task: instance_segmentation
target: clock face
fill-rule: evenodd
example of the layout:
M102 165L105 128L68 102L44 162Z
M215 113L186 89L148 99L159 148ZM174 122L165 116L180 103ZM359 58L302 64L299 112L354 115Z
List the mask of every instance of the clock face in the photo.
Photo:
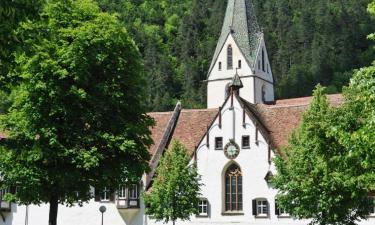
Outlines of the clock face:
M224 150L224 154L225 154L227 158L232 159L236 158L238 156L239 152L239 146L234 142L233 141L229 142L225 147Z

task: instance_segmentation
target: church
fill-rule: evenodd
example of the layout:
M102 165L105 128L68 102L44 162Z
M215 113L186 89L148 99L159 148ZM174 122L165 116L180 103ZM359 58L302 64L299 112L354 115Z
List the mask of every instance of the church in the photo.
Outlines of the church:
M287 145L288 137L299 124L303 113L309 107L312 97L281 100L274 100L274 81L263 33L258 25L251 0L229 0L220 37L207 74L207 109L184 109L181 103L176 104L174 111L148 113L157 122L151 130L154 143L149 150L152 157L150 162L151 172L143 176L141 184L137 184L119 187L115 194L107 190L96 190L92 188L92 200L82 206L67 207L59 206L58 225L90 225L101 224L103 215L103 223L109 225L151 225L162 224L145 215L145 206L139 194L151 188L153 176L163 153L172 140L179 140L188 150L192 162L196 163L202 183L198 208L200 214L191 216L190 221L177 221L177 224L232 224L307 225L310 220L297 220L289 216L277 203L277 190L270 185L270 178L277 173L272 160L275 155L283 155L282 147ZM0 225L34 225L47 224L49 208L48 204L23 206L3 201L0 197ZM328 99L331 105L340 105L343 101L342 95L329 95ZM360 222L361 225L375 224L375 208L369 218ZM106 210L103 214L99 211L99 206L105 206ZM7 191L1 190L0 196Z

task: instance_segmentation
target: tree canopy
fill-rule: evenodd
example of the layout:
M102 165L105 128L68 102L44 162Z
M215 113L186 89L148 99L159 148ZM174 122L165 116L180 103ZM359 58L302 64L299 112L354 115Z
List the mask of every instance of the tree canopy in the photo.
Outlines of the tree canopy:
M354 69L358 69L371 63L374 49L369 47L373 43L365 38L375 27L374 21L366 12L366 8L370 0L354 0L338 1L318 0L314 1L306 0L253 0L259 24L264 32L273 74L275 78L275 90L277 99L293 97L310 96L316 84L320 83L326 87L329 93L341 92L342 86L347 85ZM182 102L185 108L196 108L205 107L206 101L206 77L220 33L226 7L228 0L186 0L180 1L162 0L97 0L103 10L119 13L119 19L127 28L139 47L144 62L145 72L149 85L147 91L147 101L150 111L158 111L171 110L178 98Z
M366 219L374 205L373 201L368 197L375 192L375 150L375 88L375 64L356 71L348 87L344 88L344 94L345 100L343 104L332 108L323 94L323 89L319 86L315 91L313 100L309 109L303 116L302 123L292 136L286 149L286 158L276 158L276 165L278 173L273 180L275 187L279 190L278 201L291 215L300 218L312 218L312 224L332 224L337 225L345 224L350 225L355 224L361 219ZM369 7L369 13L375 13L374 2ZM368 37L373 38L373 34Z
M189 220L190 216L198 212L199 188L199 178L194 164L189 166L189 163L191 159L187 153L187 149L178 141L173 141L162 157L159 165L156 171L156 177L153 181L152 189L150 193L144 195L145 204L147 205L146 212L158 221L162 221L166 223L170 221L174 224L177 219L185 220Z
M115 16L101 12L96 3L91 0L55 0L45 5L39 21L23 23L21 30L25 35L29 48L16 55L17 66L15 76L19 81L11 90L12 101L10 109L0 118L2 130L7 132L7 139L2 141L0 147L0 170L3 176L2 185L17 187L17 193L12 197L22 204L36 204L50 202L50 224L56 225L57 203L72 205L79 200L87 201L91 198L90 187L117 187L120 183L139 178L148 168L149 153L147 149L151 142L149 127L152 123L151 118L146 115L145 94L143 90L146 85L139 52L126 30Z

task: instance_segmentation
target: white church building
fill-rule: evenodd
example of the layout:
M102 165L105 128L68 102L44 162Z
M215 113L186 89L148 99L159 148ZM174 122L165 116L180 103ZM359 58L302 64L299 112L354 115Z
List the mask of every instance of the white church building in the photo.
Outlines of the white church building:
M151 225L162 224L145 215L145 207L140 196L141 190L148 190L152 185L152 179L161 156L172 140L176 139L183 143L188 149L192 162L196 162L202 185L199 206L199 214L191 216L191 221L177 221L177 224L207 225L211 224L224 225L228 224L251 225L261 224L274 225L307 225L310 220L297 220L291 217L282 209L278 207L276 197L278 191L270 185L269 180L277 172L271 159L277 154L282 154L281 147L287 145L288 137L292 131L300 122L302 113L307 109L312 98L308 97L274 101L274 80L263 34L257 22L251 0L229 0L220 37L208 72L207 83L207 109L184 110L179 103L172 112L153 112L148 114L155 119L156 125L151 128L154 142L149 151L152 156L150 164L152 171L144 176L140 185L124 186L119 188L116 193L111 193L107 190L92 190L93 198L90 202L72 207L59 206L58 217L58 225L100 225L102 217L98 207L105 206L104 225ZM48 225L49 204L23 206L8 202L0 201L0 225ZM329 95L328 99L332 105L342 104L342 95ZM361 221L360 225L375 225L375 211L365 220Z

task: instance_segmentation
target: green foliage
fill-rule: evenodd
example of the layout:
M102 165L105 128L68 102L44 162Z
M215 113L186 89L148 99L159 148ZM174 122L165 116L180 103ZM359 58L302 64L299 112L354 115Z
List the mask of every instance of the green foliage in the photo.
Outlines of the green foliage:
M6 85L11 80L11 75L14 63L14 52L21 50L22 52L23 42L23 38L22 34L18 33L17 30L21 22L28 20L38 19L38 14L42 7L43 0L2 0L0 3L0 71L0 86L2 90L10 88L10 87Z
M281 206L285 208L291 215L297 218L313 218L312 224L323 224L348 225L355 224L360 219L365 219L370 212L372 205L367 196L370 191L374 189L374 169L375 163L369 159L374 158L374 143L370 143L374 133L366 133L361 132L374 117L370 118L363 117L358 114L358 109L350 100L342 106L337 108L330 107L321 87L319 85L314 94L314 98L308 111L304 114L302 123L299 128L290 138L288 147L285 149L286 155L285 159L277 158L275 162L278 172L273 181L279 191L278 200ZM374 82L374 72L369 79L357 74L351 83L350 90L355 91L358 87L354 80L358 79L363 83ZM375 94L368 87L363 87L362 91L371 92L372 97L357 104L360 108L368 104L373 104L373 100L369 101ZM373 117L375 111L372 105L372 115ZM359 98L361 92L354 94Z
M96 3L90 0L55 0L45 5L40 22L27 21L21 27L26 36L25 42L31 47L27 51L17 54L16 60L18 68L14 76L20 81L13 87L11 96L15 96L8 113L1 116L1 130L6 130L10 137L0 145L0 170L4 179L1 185L17 187L17 193L13 197L22 204L37 204L45 202L57 201L62 204L72 205L79 200L85 201L90 199L90 186L100 187L104 184L108 187L116 187L126 180L138 179L148 168L149 153L147 149L151 142L149 127L152 123L152 119L145 115L146 108L143 102L145 81L139 52L123 26L113 15L102 13Z
M366 7L370 0L359 0L337 1L319 0L315 1L305 0L253 0L259 22L265 34L267 47L275 79L277 98L297 97L310 95L317 82L329 87L328 93L342 92L342 86L348 84L352 70L362 67L371 63L374 50L366 36L375 29L375 22L366 12ZM206 86L204 82L222 26L227 0L185 0L181 1L163 0L97 0L100 4L102 9L118 13L120 19L134 38L140 50L145 67L146 76L149 84L147 88L147 103L150 111L158 111L171 110L178 98L182 101L185 108L200 108L205 106L206 98Z
M185 147L179 141L173 141L169 149L165 153L162 158L156 172L157 173L156 178L153 183L151 192L144 195L145 204L148 206L146 212L158 221L162 221L166 223L171 220L174 223L177 219L188 220L191 215L197 213L199 187L200 186L198 176L195 165L189 166L190 158Z

